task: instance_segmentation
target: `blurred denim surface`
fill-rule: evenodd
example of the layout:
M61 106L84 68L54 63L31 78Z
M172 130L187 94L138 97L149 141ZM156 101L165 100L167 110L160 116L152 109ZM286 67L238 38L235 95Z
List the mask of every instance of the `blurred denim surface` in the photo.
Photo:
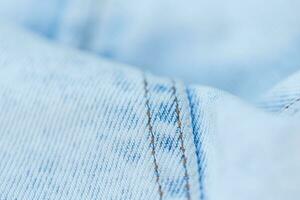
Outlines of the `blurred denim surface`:
M299 69L299 42L300 36L299 19L300 15L298 10L300 2L296 0L286 0L248 1L228 0L224 1L216 0L209 1L185 0L168 1L150 0L56 0L48 1L30 0L0 0L0 13L3 17L20 23L34 30L63 42L119 61L138 66L156 73L180 78L189 83L206 84L227 90L250 100L261 94L285 77Z
M1 1L1 14L3 22L0 26L0 155L0 199L213 199L221 200L284 199L298 199L300 195L300 186L299 129L300 88L299 73L295 74L264 94L261 99L255 96L280 79L297 69L297 43L298 35L296 1L274 1L264 5L258 2L243 5L248 9L239 8L237 1L220 4L191 2L125 1L23 1ZM101 56L136 65L156 73L184 78L185 82L206 83L224 88L237 94L261 102L258 106L250 105L227 93L216 89L183 83L177 80L157 77L126 65L105 60ZM259 10L260 4L263 8L258 18L250 16L254 13L246 10ZM229 38L223 39L224 30L229 31ZM225 10L233 16L227 20ZM286 13L278 16L271 12ZM266 16L273 18L264 22ZM234 29L227 30L231 23Z

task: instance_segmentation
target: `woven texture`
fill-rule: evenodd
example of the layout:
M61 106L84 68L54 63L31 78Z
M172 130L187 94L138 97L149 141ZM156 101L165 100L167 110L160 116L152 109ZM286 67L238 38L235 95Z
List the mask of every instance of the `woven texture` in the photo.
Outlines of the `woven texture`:
M179 81L155 76L124 65L106 60L50 42L34 34L12 27L1 24L0 43L0 199L10 200L21 199L31 200L50 199L75 199L94 200L98 199L135 200L200 200L267 200L292 200L300 196L299 151L300 143L298 131L300 127L297 118L265 111L248 104L231 95L212 88L196 86L186 86ZM288 86L284 89L289 94L291 89L296 95L297 85L292 81L292 87ZM275 97L272 102L280 102L281 98Z

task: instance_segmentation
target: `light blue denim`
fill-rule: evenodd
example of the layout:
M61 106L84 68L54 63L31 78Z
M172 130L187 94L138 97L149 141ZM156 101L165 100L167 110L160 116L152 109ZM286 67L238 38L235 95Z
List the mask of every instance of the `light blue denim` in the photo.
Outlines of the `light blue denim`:
M188 99L185 88L180 82L158 78L120 64L110 62L76 51L51 44L43 39L17 29L1 26L0 40L1 46L0 117L1 128L0 149L1 164L0 183L0 199L187 199L194 199L200 196L197 159L192 130Z
M299 198L300 172L300 156L299 123L296 114L300 104L295 99L299 98L299 82L297 74L289 80L275 87L262 101L263 109L244 102L238 98L220 90L196 85L187 85L177 80L159 77L119 63L106 60L94 55L61 45L18 27L0 24L0 199L12 200L17 199L35 200L46 199L136 199L163 200L167 199L208 200L283 200L293 200ZM281 93L291 97L281 98ZM290 116L291 110L294 115Z

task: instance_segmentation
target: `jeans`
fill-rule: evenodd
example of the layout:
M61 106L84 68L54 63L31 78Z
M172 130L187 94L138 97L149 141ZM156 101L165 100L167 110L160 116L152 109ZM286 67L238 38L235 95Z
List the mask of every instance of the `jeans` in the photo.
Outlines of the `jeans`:
M0 28L0 192L0 199L188 199L246 200L259 199L297 199L300 194L299 154L300 149L298 113L299 107L299 79L297 74L277 86L263 97L257 105L247 103L235 96L217 89L203 86L184 84L179 80L156 76L127 65L112 61L56 43L19 27L1 23Z

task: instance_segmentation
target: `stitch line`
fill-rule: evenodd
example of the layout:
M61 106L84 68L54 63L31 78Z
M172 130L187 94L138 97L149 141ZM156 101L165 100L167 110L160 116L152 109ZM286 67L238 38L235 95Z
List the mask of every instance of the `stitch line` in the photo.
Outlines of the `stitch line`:
M160 183L160 179L158 163L157 161L155 147L155 137L153 132L153 128L151 123L152 119L151 115L149 99L149 94L148 83L146 79L145 74L143 79L144 87L144 95L146 102L145 102L147 110L147 117L148 119L147 124L148 128L151 138L150 137L151 154L153 158L154 169L156 177L156 182L158 186L159 199L162 200L163 198L163 194L162 187Z
M191 200L190 189L189 176L187 168L187 159L186 152L184 144L182 127L181 114L179 107L179 102L176 93L177 93L174 80L172 80L172 88L174 99L176 105L175 112L176 110L177 120L177 125L180 132L179 135L180 144L180 148L182 155L181 157L183 165L184 171L184 178L186 182L185 186L186 190L186 195L188 200Z

